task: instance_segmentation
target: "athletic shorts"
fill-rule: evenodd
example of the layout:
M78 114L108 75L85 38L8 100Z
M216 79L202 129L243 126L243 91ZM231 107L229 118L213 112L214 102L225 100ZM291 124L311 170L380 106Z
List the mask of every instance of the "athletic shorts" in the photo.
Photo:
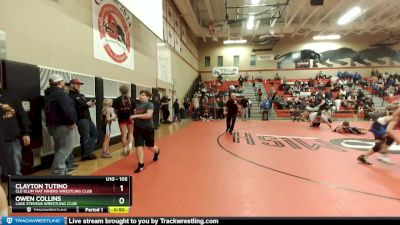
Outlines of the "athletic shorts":
M111 121L110 123L106 123L102 125L102 130L104 135L112 136L111 135Z
M127 125L132 124L132 121L129 119L121 119L123 120L119 120L118 123L123 125Z
M134 134L135 147L144 146L150 147L154 147L154 129L150 128L151 129L145 129L135 126L134 129Z
M375 121L372 126L370 130L374 135L376 141L377 140L381 140L384 134L385 136L386 132L386 126L384 126Z

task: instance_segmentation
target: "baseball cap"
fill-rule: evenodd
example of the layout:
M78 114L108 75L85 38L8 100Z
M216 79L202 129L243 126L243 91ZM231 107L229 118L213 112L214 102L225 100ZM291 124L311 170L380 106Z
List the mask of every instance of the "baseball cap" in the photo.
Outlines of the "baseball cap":
M49 81L51 82L55 82L53 83L63 81L64 79L61 75L57 74L51 74L49 77Z
M71 78L71 82L70 80L69 85L76 84L84 85L84 84L80 79L76 78L72 79Z

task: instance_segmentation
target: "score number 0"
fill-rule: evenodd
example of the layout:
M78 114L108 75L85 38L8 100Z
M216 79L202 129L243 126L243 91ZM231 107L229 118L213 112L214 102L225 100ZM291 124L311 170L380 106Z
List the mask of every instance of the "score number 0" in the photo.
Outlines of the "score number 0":
M122 206L125 202L125 199L122 197L119 198L119 202ZM123 192L124 188L124 186L122 185L120 185L121 192Z

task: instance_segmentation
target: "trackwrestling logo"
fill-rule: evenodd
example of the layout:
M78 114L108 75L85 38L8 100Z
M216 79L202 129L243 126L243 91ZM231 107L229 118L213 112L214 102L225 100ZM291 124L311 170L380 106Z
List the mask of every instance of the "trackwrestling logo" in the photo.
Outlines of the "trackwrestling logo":
M39 224L44 225L48 224L55 225L64 225L65 223L65 218L63 217L28 217L24 216L26 217L3 217L2 221L4 225L6 224L11 225L19 225L21 224L26 225Z

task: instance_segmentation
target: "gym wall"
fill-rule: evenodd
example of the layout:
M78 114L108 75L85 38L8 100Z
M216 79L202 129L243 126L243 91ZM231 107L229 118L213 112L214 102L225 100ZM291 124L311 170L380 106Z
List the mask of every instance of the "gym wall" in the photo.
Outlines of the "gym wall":
M277 69L278 62L282 61L283 57L277 60L259 60L257 56L265 54L271 54L273 58L278 55L285 55L286 53L300 51L306 49L311 49L318 53L322 53L328 50L347 48L352 49L355 53L366 49L375 48L370 46L375 43L388 38L388 34L380 33L372 36L368 35L351 35L344 37L340 40L336 41L313 41L311 34L307 39L300 36L296 36L290 39L290 36L282 38L275 46L272 51L259 52L255 53L251 50L255 47L251 44L237 45L225 45L221 42L212 42L202 43L199 47L199 69L203 80L215 80L211 73L213 67L217 65L217 56L223 56L223 66L233 66L233 60L235 55L239 55L240 64L239 66L240 74L244 75L247 73L251 76L257 76L261 75L264 79L273 78L275 73L279 73L281 77L292 78L307 78L315 75L320 71L328 75L336 75L338 70L342 71L346 70L350 72L358 72L365 76L369 76L372 68L377 68L381 72L400 72L400 62L394 62L394 65L390 65L389 57L380 58L385 64L380 65L367 59L366 62L371 63L370 67L356 62L353 68L350 64L350 58L344 57L340 60L347 63L347 65L342 65L326 61L332 63L332 67L320 64L315 68L312 67L308 69L295 69L295 64L289 59L287 64L282 64L281 69ZM399 57L400 44L386 47L394 50L393 53ZM251 55L257 55L256 66L250 66L250 59ZM211 56L211 63L210 67L205 67L205 56ZM376 51L369 55L380 54L383 51ZM230 77L231 80L236 79L238 77ZM338 55L343 55L338 52Z
M93 51L92 0L59 0L55 1L47 0L28 0L20 1L0 0L0 28L6 33L6 57L10 60L66 70L86 74L94 74L105 78L154 87L160 87L173 90L172 84L157 80L157 38L151 31L135 18L133 24L134 70L130 70L123 67L105 62L94 58ZM188 44L181 46L181 53L171 50L172 77L175 81L174 87L179 98L183 97L198 74L198 49L192 40L188 38Z

